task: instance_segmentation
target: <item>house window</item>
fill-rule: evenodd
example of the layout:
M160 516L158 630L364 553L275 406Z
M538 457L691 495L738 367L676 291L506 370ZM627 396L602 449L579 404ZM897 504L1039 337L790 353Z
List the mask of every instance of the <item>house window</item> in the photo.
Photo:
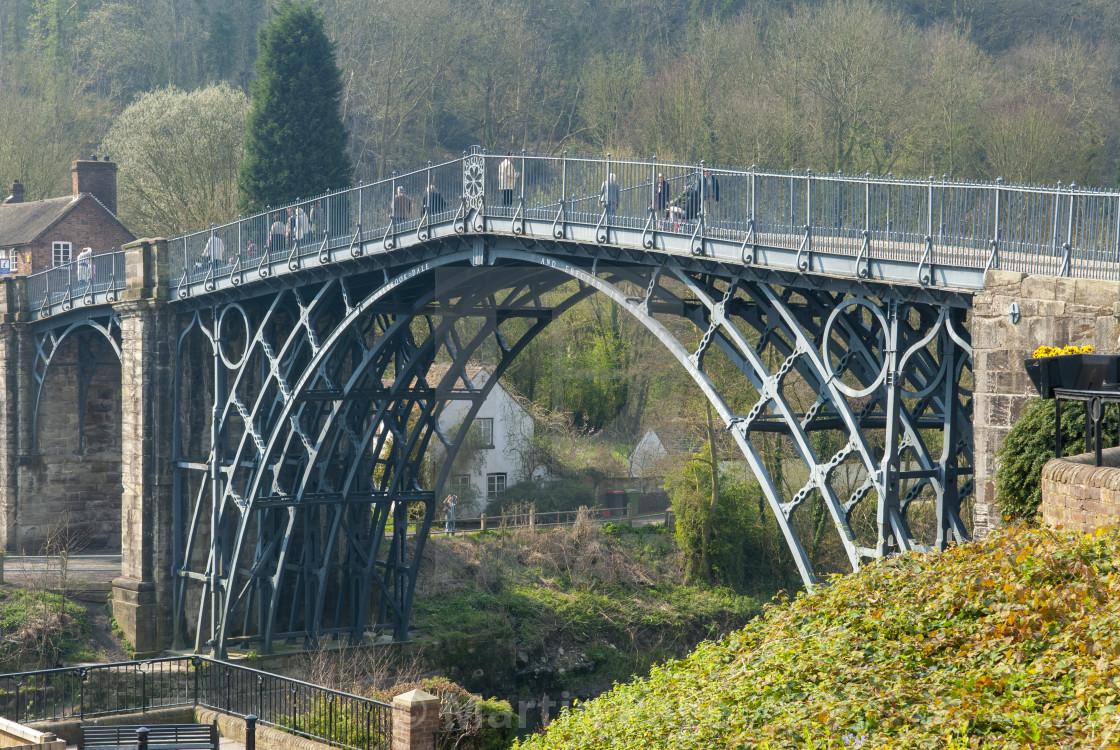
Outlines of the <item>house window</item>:
M490 448L494 447L493 438L493 418L478 418L473 421L478 427L481 440L483 446Z
M503 473L487 474L487 500L492 499L496 497L506 489L507 474Z
M72 244L69 242L63 242L57 241L52 243L52 257L54 266L60 266L70 263L72 252Z
M460 474L450 476L450 486L449 488L452 493L463 497L467 497L471 486L469 474Z

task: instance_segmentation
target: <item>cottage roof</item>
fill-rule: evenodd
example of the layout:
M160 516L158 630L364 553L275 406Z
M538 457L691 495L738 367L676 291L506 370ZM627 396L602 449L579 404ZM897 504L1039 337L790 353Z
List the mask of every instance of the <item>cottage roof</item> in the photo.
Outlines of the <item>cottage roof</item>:
M20 203L0 205L0 247L17 247L34 241L65 215L84 195L72 196Z
M451 363L445 362L437 362L432 364L424 377L429 386L437 386L444 379L451 367ZM469 363L464 368L466 376L470 379L475 387L479 387L481 383L479 376L484 374L487 378L491 372L485 366ZM465 389L467 385L460 376L452 387L456 389ZM392 386L396 379L386 377L381 380L384 387ZM411 385L416 387L419 383L419 378L413 378Z

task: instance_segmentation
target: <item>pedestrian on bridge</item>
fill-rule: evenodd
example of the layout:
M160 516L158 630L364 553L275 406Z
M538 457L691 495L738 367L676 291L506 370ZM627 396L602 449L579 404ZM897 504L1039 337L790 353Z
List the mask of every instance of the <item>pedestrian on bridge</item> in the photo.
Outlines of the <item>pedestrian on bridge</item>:
M423 199L422 208L431 221L432 215L440 213L445 209L445 202L443 197L437 190L435 185L431 183Z
M93 278L92 251L92 247L85 247L78 255L76 259L78 281L80 285L84 284L87 285L92 284Z
M509 154L500 164L498 174L499 189L501 193L502 205L508 207L512 205L513 199L513 194L516 187L516 183L520 175L515 168Z
M620 200L620 188L615 173L610 173L607 180L602 183L599 198L599 206L605 209L608 223L614 219Z
M302 207L288 208L288 222L287 231L289 246L299 248L303 239L309 231L310 227L309 220Z
M714 221L717 217L720 192L720 186L717 176L710 171L712 170L704 170L703 187L704 213L705 219Z
M671 189L668 181L664 178L662 173L659 173L653 187L651 205L651 209L661 218L667 220L669 217L668 209L670 204L671 193Z
M313 240L320 240L325 235L327 226L325 210L321 200L318 200L311 206L309 218L310 233Z
M281 251L285 249L287 230L285 224L282 222L279 214L275 214L274 219L270 227L269 233L268 252L272 253Z
M224 258L224 241L217 234L212 234L206 244L203 251L201 260L203 264L207 264L214 268L222 265Z
M398 186L392 201L391 219L393 223L402 222L410 218L412 209L412 203L410 197L406 195L403 186Z

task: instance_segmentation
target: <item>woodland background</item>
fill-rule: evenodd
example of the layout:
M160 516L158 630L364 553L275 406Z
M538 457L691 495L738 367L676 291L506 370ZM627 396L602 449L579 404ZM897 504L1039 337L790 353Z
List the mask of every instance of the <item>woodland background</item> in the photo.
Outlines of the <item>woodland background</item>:
M345 85L342 107L357 177L369 180L480 144L492 150L573 151L684 159L741 165L916 176L938 175L1041 183L1116 184L1120 120L1116 104L1116 74L1120 57L1120 5L1111 0L898 0L829 2L764 0L316 0L334 42ZM253 73L257 30L271 12L266 0L4 0L0 5L0 179L23 178L30 200L65 191L70 161L98 147L120 113L141 94L171 87L187 93L222 81L245 93Z

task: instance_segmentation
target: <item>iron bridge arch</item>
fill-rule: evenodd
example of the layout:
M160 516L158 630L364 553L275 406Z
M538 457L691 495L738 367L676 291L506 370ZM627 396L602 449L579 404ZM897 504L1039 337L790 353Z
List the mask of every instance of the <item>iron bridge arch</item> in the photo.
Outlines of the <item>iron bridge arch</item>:
M803 274L704 257L549 238L481 233L487 221L477 214L456 225L456 234L421 238L410 246L181 299L175 305L179 317L175 390L174 645L223 652L235 642L271 651L278 642L343 636L357 640L383 631L406 640L418 568L443 483L466 430L448 436L439 428L439 414L453 400L468 402L467 425L502 372L553 319L592 293L605 294L653 333L704 392L756 477L807 586L818 581L803 535L805 508L815 504L832 526L848 568L897 551L938 548L969 538L961 503L971 493L971 350L964 322L969 300L951 291ZM710 364L717 351L732 365L737 394L750 393L749 404L730 397L725 377L714 377ZM468 377L465 365L485 352L494 366L493 377L477 385ZM436 445L447 457L440 474L425 476L423 456ZM673 318L691 321L693 334L682 335ZM786 454L774 459L775 440L786 446Z

